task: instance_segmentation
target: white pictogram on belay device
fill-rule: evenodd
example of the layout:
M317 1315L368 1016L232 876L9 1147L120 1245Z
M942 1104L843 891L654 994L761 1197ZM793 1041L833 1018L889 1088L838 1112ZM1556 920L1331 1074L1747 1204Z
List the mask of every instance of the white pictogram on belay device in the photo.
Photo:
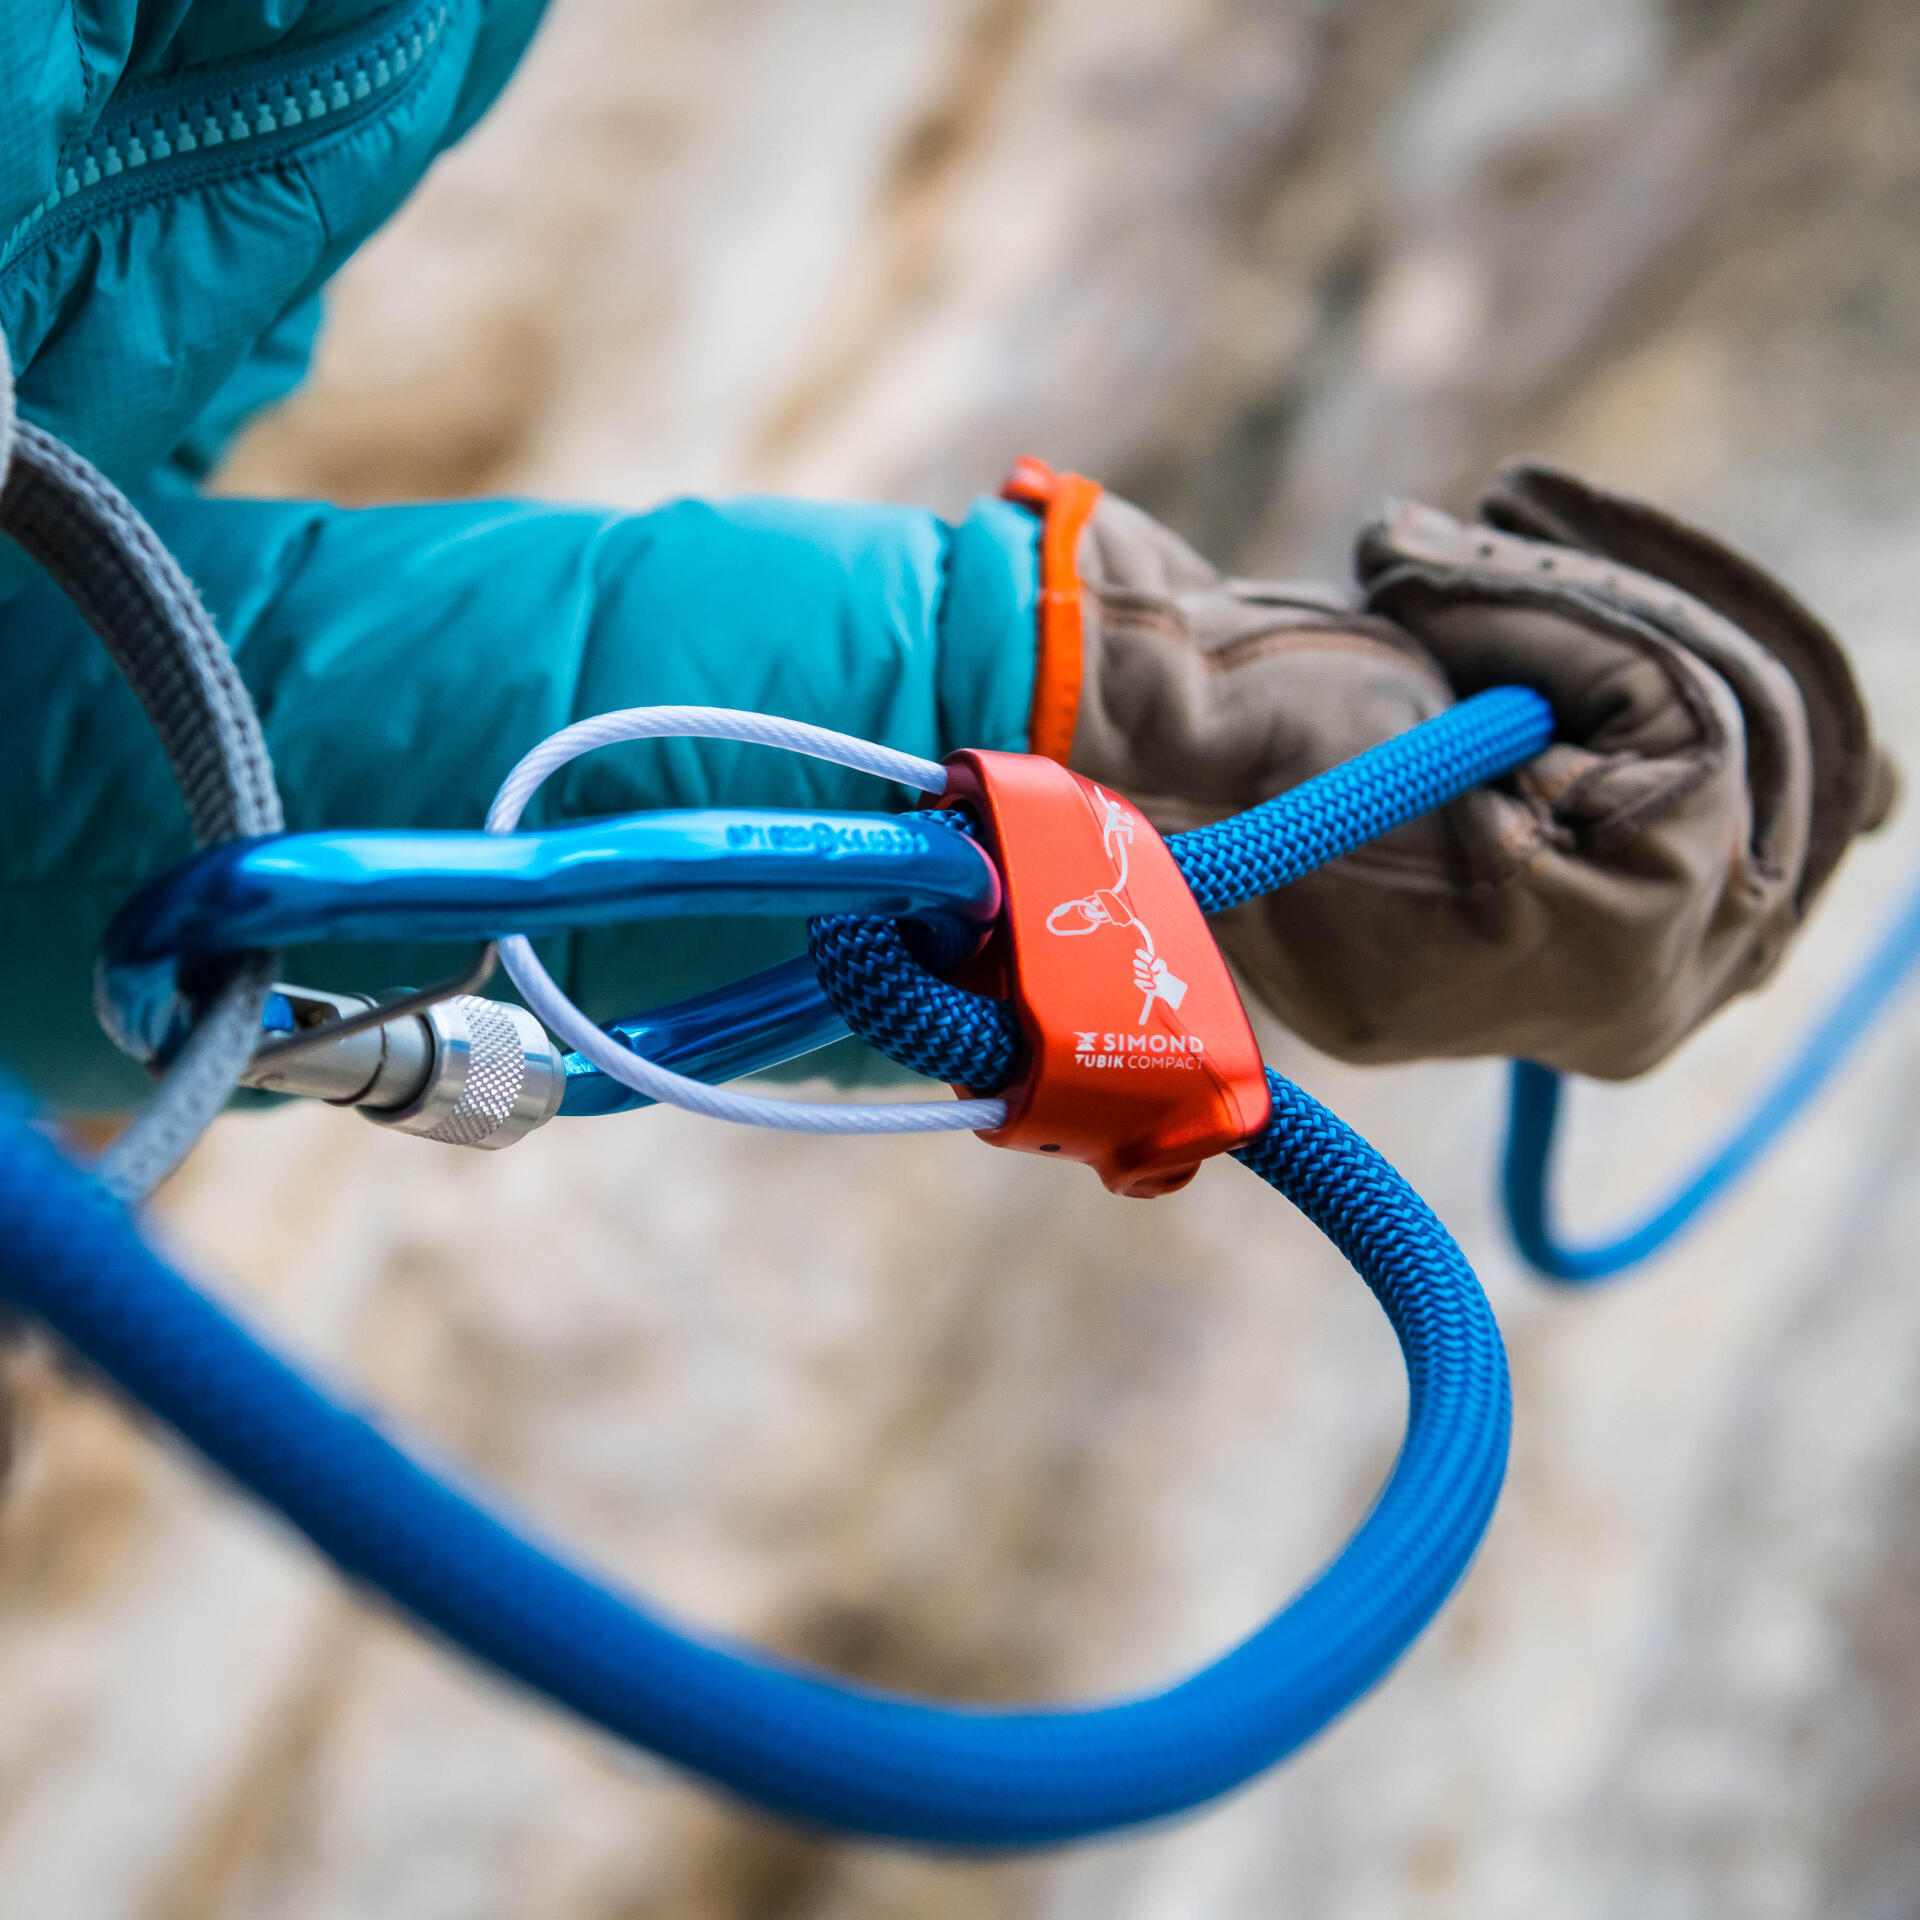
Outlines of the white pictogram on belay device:
M1106 811L1103 826L1103 844L1116 872L1113 887L1061 903L1047 915L1047 931L1062 936L1087 935L1109 925L1133 930L1140 940L1133 957L1133 983L1144 995L1137 1026L1145 1027L1156 999L1177 1011L1187 992L1187 983L1172 974L1165 961L1158 956L1150 929L1138 919L1122 896L1128 884L1129 852L1134 833L1133 822L1118 799L1102 793Z

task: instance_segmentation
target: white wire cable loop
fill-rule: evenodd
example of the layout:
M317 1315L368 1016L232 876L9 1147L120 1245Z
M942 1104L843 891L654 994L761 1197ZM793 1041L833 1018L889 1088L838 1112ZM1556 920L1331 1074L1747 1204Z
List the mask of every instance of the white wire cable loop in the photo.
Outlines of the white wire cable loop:
M725 1091L650 1062L601 1030L558 987L524 936L511 934L498 942L502 965L536 1017L608 1077L656 1101L717 1119L775 1129L841 1135L997 1129L1006 1120L1006 1102L998 1099L846 1105L774 1100ZM707 738L764 745L828 761L937 795L945 789L947 772L940 764L843 734L781 718L718 707L656 706L613 711L570 725L535 747L507 775L489 809L485 827L496 834L514 830L528 801L551 774L587 752L616 742L653 738Z

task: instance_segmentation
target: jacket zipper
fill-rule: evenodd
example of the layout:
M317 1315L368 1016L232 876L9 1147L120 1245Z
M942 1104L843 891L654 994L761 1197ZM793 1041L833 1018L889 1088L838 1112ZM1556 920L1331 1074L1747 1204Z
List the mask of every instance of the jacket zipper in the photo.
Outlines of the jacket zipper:
M447 26L454 0L409 0L389 11L386 24L283 55L236 65L214 85L215 74L136 88L112 104L88 137L61 154L50 193L17 222L0 248L0 272L12 266L30 241L67 227L98 205L183 189L214 172L237 172L265 166L306 141L350 124L396 96L408 79L417 78Z

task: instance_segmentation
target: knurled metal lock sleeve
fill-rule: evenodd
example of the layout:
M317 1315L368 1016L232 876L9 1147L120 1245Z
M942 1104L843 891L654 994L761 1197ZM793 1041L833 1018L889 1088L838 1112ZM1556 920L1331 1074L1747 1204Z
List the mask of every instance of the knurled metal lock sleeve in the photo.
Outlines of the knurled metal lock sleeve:
M359 1110L377 1124L446 1144L495 1150L512 1144L554 1117L565 1089L564 1060L538 1020L525 1009L477 996L459 994L414 1017L431 1035L432 1056L423 1084L400 1106L385 1110L363 1105Z

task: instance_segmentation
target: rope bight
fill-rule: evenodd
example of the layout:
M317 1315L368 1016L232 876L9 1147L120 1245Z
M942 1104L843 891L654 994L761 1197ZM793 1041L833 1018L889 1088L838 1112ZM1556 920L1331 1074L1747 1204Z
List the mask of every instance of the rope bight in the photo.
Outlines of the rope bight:
M1466 1262L1437 1220L1381 1157L1299 1089L1272 1074L1273 1118L1237 1157L1303 1210L1339 1247L1377 1296L1401 1345L1410 1380L1407 1433L1387 1486L1349 1545L1291 1606L1219 1662L1163 1693L1087 1709L942 1707L852 1687L688 1635L547 1552L412 1461L371 1425L310 1385L151 1254L125 1217L14 1120L0 1158L0 1288L222 1469L284 1514L345 1572L483 1660L612 1730L775 1810L832 1826L937 1844L1006 1847L1059 1841L1163 1817L1218 1795L1284 1756L1374 1683L1431 1617L1463 1572L1490 1515L1504 1468L1510 1410L1498 1330ZM1297 872L1536 750L1550 722L1537 696L1501 693L1470 704L1250 817L1250 824L1192 839L1215 896L1250 895L1274 872ZM935 1014L928 1045L947 1035L938 1071L993 1078ZM1269 843L1298 834L1303 844L1272 855Z
M1166 1817L1231 1789L1292 1751L1378 1680L1437 1609L1462 1573L1491 1513L1504 1468L1510 1403L1499 1335L1471 1272L1444 1230L1384 1161L1309 1097L1275 1076L1274 1123L1241 1157L1332 1237L1378 1297L1403 1348L1411 1393L1406 1435L1388 1484L1349 1545L1297 1600L1221 1661L1162 1693L1087 1709L944 1707L854 1686L687 1632L568 1562L414 1461L371 1423L321 1392L156 1257L118 1206L16 1117L0 1121L0 1290L236 1481L284 1515L349 1577L486 1663L609 1730L778 1813L836 1828L939 1845L1006 1848L1058 1842Z

